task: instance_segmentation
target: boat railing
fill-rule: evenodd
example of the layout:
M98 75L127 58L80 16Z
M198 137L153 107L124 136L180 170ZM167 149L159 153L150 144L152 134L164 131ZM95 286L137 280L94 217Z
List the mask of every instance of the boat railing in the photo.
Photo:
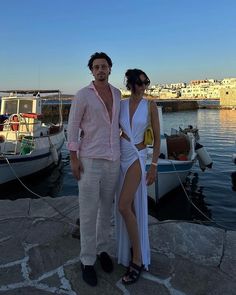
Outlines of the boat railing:
M4 138L3 135L0 135L1 140L0 143L1 149L0 147L1 154L9 154L13 155L24 154L30 153L34 149L35 145L35 141L33 136L30 135L30 133L26 133L22 134L20 132L16 132L15 134L15 138L12 137L12 133L11 135L10 132L5 132ZM26 152L26 149L30 151Z
M0 131L8 130L12 131L27 132L34 132L38 130L41 125L41 121L38 118L28 117L23 116L23 114L11 114L0 126L1 126Z
M4 154L17 154L21 153L22 147L22 140L25 138L32 138L40 132L40 129L41 123L31 118L25 118L21 116L18 114L13 114L6 120L0 125L0 130L1 142L0 140L1 148L1 153Z

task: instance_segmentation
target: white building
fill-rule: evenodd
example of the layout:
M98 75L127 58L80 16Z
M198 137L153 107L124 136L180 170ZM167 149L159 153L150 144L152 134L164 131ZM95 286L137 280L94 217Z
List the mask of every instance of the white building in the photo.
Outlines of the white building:
M231 87L236 87L236 78L224 78L221 82L222 85L226 87L233 88Z
M225 78L221 81L217 81L216 79L193 80L186 86L185 82L167 84L163 85L164 84L159 84L153 85L147 89L146 94L154 97L158 97L164 99L173 98L177 98L180 96L184 99L191 99L195 98L202 99L220 99L220 92L222 88L229 88L236 89L236 78ZM130 96L130 91L121 89L122 96Z
M120 89L122 97L123 96L130 96L131 95L131 91L129 90L124 89L126 90L122 89Z
M207 96L207 98L219 99L220 97L220 91L222 87L221 85L211 85L210 87L209 85Z
M164 99L177 98L179 97L179 91L169 89L165 88L161 89L161 90L159 94L160 99Z
M207 96L208 91L208 87L205 85L188 85L186 88L182 88L181 91L181 97L184 98L206 98Z

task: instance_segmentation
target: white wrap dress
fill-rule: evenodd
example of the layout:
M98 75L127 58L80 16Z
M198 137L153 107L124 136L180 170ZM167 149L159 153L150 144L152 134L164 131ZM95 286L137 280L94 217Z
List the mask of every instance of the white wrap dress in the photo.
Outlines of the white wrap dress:
M129 99L121 100L120 124L121 128L125 134L129 137L130 141L127 140L121 137L121 162L119 186L118 193L116 199L116 203L118 206L118 200L126 173L129 167L139 158L142 174L141 180L136 192L134 201L136 218L137 219L140 243L142 259L142 263L147 270L150 263L150 251L148 231L148 205L147 198L146 175L145 166L147 155L147 149L138 150L135 145L143 141L145 130L148 124L148 102L145 98L141 100L133 116L131 125L130 126L129 103ZM116 230L118 263L128 266L131 259L130 252L131 245L129 239L124 220L116 208Z

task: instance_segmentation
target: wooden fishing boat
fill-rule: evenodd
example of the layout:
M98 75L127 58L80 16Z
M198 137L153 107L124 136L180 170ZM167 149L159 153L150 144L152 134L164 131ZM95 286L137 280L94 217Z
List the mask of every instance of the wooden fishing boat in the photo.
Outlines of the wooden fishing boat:
M53 164L57 164L65 138L63 125L61 115L59 115L59 122L56 124L43 122L42 105L42 100L41 95L45 95L57 93L60 100L60 90L11 90L7 91L0 91L2 93L7 93L7 95L2 97L1 103L0 126L0 185L8 182L40 171L48 167Z

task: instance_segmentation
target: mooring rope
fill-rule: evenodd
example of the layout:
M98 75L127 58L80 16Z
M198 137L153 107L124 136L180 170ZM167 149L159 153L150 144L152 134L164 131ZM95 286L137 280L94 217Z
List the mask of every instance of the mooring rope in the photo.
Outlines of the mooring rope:
M207 221L197 220L190 221L182 220L169 220L159 221L158 219L158 224L171 223L178 223L183 222L198 223L203 224L207 222L209 222L216 225L221 228L225 230L232 230L232 228L228 228L218 223L221 222L226 222L228 221L218 220L214 220L210 218L203 212L193 203L186 190L178 172L175 165L172 160L168 160L171 164L173 167L178 178L180 184L182 188L187 199L194 208L203 216L207 219ZM77 228L80 226L75 222L68 216L62 212L53 205L48 202L44 197L36 193L26 186L18 176L7 158L4 155L4 158L9 166L12 172L16 178L21 184L24 188L38 198L39 198L46 203L51 207L60 215L64 218L71 220L69 221L62 221L65 223ZM51 219L48 216L47 219Z
M66 215L49 202L42 196L36 193L26 186L18 176L15 171L11 164L10 163L7 157L4 157L4 158L9 166L12 172L16 178L25 189L38 198L39 198L44 202L46 203L52 208L60 215L64 218L68 219L71 221L66 223L73 226L78 226L70 217Z
M233 230L231 229L226 227L218 223L219 222L225 222L227 221L222 221L214 220L210 218L203 212L193 203L186 190L183 183L177 170L175 165L172 160L168 160L172 165L174 169L179 180L181 186L187 199L194 208L203 216L210 222L214 224L223 229L228 230ZM195 221L200 221L202 223L206 221L203 221L197 220Z

